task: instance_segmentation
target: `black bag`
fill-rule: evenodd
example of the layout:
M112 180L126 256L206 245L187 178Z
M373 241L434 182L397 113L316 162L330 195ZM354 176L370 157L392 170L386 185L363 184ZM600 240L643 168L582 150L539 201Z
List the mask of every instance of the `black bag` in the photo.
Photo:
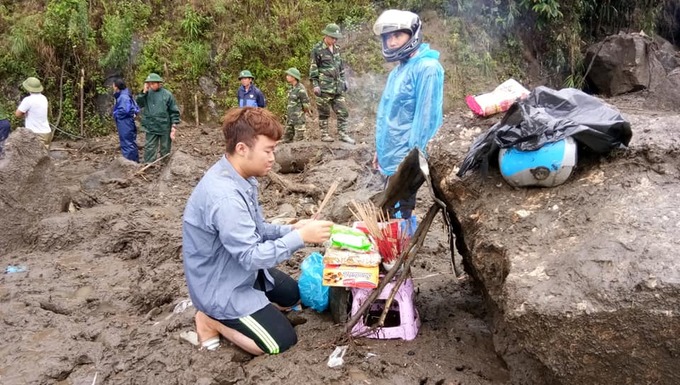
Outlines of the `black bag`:
M523 151L533 151L548 143L552 143L571 136L579 143L596 153L604 154L613 149L628 145L632 136L631 124L623 118L618 110L607 105L600 99L573 88L567 88L558 91L541 86L533 90L526 99L517 101L506 113L500 122L491 127L487 132L476 138L464 160L457 175L460 177L483 162L485 169L490 158L496 155L499 148L508 148L513 147Z

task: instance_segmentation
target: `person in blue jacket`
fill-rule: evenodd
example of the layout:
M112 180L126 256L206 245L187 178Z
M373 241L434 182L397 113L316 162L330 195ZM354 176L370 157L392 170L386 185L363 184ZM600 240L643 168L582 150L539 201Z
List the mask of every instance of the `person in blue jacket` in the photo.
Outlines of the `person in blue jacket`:
M239 107L255 107L266 108L266 101L264 96L260 89L253 84L254 77L249 70L244 70L239 73L239 79L241 83L237 93Z
M121 152L126 159L139 163L138 149L136 141L137 129L135 121L135 115L139 112L139 108L134 100L131 96L129 90L122 79L118 78L114 80L112 87L114 92L114 96L116 100L113 110L113 116L115 121L119 136Z
M390 73L379 104L376 120L376 150L372 166L388 178L395 173L400 163L412 149L417 148L425 154L428 142L437 132L443 121L443 93L444 71L439 61L439 52L432 49L422 41L422 23L418 15L409 11L387 10L380 15L373 27L374 33L382 38L382 53L387 62L400 62ZM398 202L395 211L390 214L397 218L409 219L415 206L416 191L409 198Z

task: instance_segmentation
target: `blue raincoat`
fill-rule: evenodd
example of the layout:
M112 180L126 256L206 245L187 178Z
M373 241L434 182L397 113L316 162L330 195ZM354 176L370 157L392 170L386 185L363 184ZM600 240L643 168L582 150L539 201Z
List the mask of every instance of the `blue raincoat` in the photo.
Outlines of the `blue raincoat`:
M439 52L429 48L429 44L422 44L417 53L406 62L402 62L390 72L378 109L376 121L376 148L379 165L383 174L390 176L395 173L400 163L412 149L418 147L424 154L428 142L437 132L443 121L443 94L444 70L438 61Z
M137 131L134 119L136 114L139 112L139 108L130 95L129 90L127 88L113 94L116 100L113 110L113 116L116 123L120 141L121 152L125 158L132 161L139 162L138 150L136 142L136 137Z

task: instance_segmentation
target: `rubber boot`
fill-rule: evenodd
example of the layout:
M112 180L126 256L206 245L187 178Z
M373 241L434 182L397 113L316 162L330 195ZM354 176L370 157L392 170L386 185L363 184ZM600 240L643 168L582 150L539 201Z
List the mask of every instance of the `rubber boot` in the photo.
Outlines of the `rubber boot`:
M291 127L286 127L283 138L282 139L283 143L289 143L295 140L294 138L295 132L293 128Z
M355 140L345 133L344 132L339 134L339 140L346 143L351 144L355 144Z
M198 311L195 316L196 328L196 332L198 336L198 339L202 347L208 350L216 350L220 345L220 340L219 325L221 325L219 322L207 316L204 312Z
M321 135L321 141L324 142L333 142L334 138L328 134L328 121L326 120L320 120L319 123L319 127Z
M293 141L304 141L305 139L305 130L296 130L294 136Z

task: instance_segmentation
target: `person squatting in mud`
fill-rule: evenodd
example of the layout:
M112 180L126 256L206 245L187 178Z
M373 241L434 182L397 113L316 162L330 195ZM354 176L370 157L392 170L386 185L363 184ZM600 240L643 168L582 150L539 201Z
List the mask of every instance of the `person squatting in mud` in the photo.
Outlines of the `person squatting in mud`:
M282 353L297 343L297 335L290 322L281 312L297 305L301 301L296 280L273 267L289 258L306 243L321 243L329 239L332 222L312 220L301 221L293 225L275 225L264 222L262 209L258 202L258 184L255 177L264 176L271 170L275 160L274 151L283 134L283 128L274 114L265 109L252 107L230 109L226 114L222 128L226 143L226 154L207 171L190 196L183 215L183 254L185 275L191 300L198 311L195 317L197 334L203 347L210 349L218 347L220 335L253 355Z
M387 10L380 15L373 27L374 33L382 38L382 53L387 62L400 62L390 73L379 104L376 119L376 150L372 166L388 177L393 175L401 162L412 149L417 148L424 153L428 143L443 123L443 93L444 71L438 60L439 52L430 48L428 44L422 43L422 23L418 15L412 12L397 10ZM417 192L412 192L411 197L398 202L392 215L398 218L409 219L415 206Z

